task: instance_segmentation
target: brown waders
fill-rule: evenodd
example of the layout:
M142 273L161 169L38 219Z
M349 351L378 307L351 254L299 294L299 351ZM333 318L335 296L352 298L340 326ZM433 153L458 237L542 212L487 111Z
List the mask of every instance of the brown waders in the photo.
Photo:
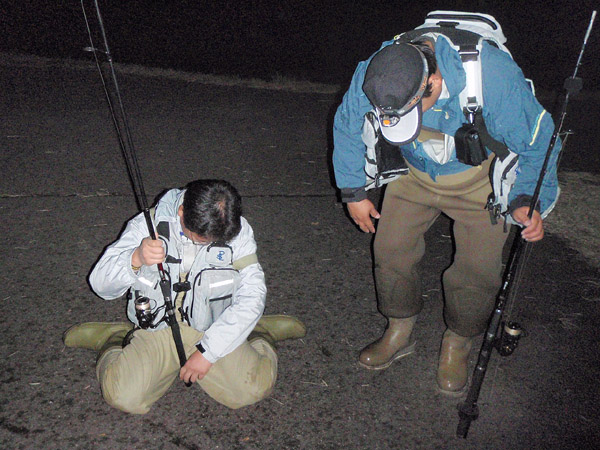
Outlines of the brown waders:
M449 330L466 342L444 346L445 361L452 361L453 372L466 373L467 357L447 358L448 351L456 356L455 348L470 349L470 338L484 331L494 305L496 295L501 283L502 263L502 250L508 235L504 230L502 221L492 226L485 204L492 189L489 180L490 158L479 166L455 175L438 176L435 183L429 175L411 167L408 175L388 184L374 242L375 272L379 309L390 321L387 329L380 341L389 341L390 345L379 345L380 352L372 353L372 343L359 358L363 366L368 358L377 362L370 368L382 368L404 351L396 341L405 346L414 344L410 337L414 323L423 306L420 278L417 267L425 252L424 234L442 212L453 220L455 252L452 264L443 274L444 318ZM454 380L448 385L446 375L437 378L441 389L454 392L462 382ZM388 339L385 334L403 334L403 339ZM403 322L391 319L405 319Z

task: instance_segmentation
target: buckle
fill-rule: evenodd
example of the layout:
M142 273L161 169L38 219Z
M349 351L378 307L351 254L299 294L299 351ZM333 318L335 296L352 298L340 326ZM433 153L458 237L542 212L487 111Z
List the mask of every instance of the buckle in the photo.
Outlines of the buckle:
M178 293L181 292L186 292L190 290L191 286L189 281L181 282L180 280L180 282L173 284L173 291Z

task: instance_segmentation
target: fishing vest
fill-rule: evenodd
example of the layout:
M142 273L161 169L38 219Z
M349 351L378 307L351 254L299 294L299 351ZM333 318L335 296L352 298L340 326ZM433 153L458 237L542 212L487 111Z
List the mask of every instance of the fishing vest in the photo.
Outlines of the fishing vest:
M177 307L176 317L199 331L205 331L231 305L240 283L239 271L249 265L257 262L256 254L248 255L234 261L232 248L227 245L214 243L201 247L187 274L181 274L180 265L182 261L176 245L170 234L169 222L159 222L156 226L158 237L163 241L167 255L163 267L171 286L171 295ZM167 328L164 298L159 285L160 279L156 265L151 266L142 266L136 281L128 292L128 317L133 323L138 324L135 314L134 300L141 295L150 299L152 311L156 316L151 326L153 330ZM154 220L154 208L151 208L151 215Z

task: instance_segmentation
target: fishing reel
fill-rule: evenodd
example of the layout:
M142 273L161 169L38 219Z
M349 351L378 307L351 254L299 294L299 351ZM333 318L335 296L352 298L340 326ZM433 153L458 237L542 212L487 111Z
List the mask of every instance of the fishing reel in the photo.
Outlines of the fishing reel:
M139 296L134 299L135 314L140 328L144 329L153 328L156 326L153 323L156 317L158 311L153 313L152 310L151 300L147 297L143 296Z
M508 321L510 322L503 322L502 331L500 336L496 342L496 349L501 356L508 356L512 354L517 347L520 339L524 334L520 325L516 322Z

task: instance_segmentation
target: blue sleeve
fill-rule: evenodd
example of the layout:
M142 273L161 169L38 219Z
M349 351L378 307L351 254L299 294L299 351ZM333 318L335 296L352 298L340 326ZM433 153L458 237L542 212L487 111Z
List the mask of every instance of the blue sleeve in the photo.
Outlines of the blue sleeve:
M334 149L332 159L337 187L342 191L344 197L344 191L364 192L363 188L366 182L364 167L365 146L361 138L364 115L373 108L362 89L366 70L371 59L377 51L366 60L359 63L355 71L349 88L345 94L342 101L335 114L333 127ZM378 51L394 42L392 39L383 43ZM353 202L359 200L367 195L354 196Z
M509 204L516 202L528 204L527 200L531 200L554 129L554 124L551 116L539 103L533 94L521 70L507 54L486 44L482 53L482 60L484 99L484 116L488 130L494 138L504 142L510 150L519 155L519 166L515 183L509 195ZM558 194L557 165L558 154L561 146L558 142L554 148L548 165L540 196L540 208L543 212L554 203Z
M353 77L349 88L335 114L333 128L334 145L333 156L333 164L336 181L338 188L358 188L365 185L364 161L365 146L361 138L364 116L372 107L362 89L365 73L368 62L364 61L359 63Z

